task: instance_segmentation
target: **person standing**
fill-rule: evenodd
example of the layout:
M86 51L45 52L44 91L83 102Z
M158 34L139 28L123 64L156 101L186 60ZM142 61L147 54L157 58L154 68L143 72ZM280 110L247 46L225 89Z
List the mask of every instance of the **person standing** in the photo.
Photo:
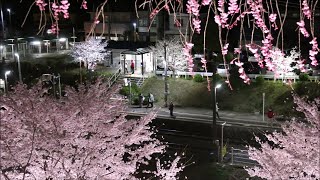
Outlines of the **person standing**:
M174 106L172 100L169 105L170 116L173 117L174 117L173 112Z
M273 121L275 114L272 109L273 108L269 108L268 112L267 113L267 117L269 118L271 125L272 127L273 125Z
M139 98L139 106L141 109L143 104L144 98L144 97L142 93L140 93Z
M132 74L134 74L134 71L135 65L133 60L131 60L131 67L130 65Z
M154 98L153 94L149 93L148 106L147 106L148 108L150 104L151 109L153 106Z
M216 115L218 118L219 120L220 118L218 111L219 110L218 103L216 103Z
M128 63L126 61L125 66L125 68L124 73L127 74L128 72Z

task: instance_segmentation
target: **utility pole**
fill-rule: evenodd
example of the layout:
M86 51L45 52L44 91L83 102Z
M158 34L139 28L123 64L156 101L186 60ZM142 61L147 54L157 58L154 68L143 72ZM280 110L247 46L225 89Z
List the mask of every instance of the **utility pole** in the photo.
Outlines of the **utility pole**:
M165 102L165 107L168 107L168 81L167 77L168 79L167 74L167 45L165 41L164 46L164 52L165 68L165 79L164 77L165 85L165 89L164 96L165 94L164 98Z

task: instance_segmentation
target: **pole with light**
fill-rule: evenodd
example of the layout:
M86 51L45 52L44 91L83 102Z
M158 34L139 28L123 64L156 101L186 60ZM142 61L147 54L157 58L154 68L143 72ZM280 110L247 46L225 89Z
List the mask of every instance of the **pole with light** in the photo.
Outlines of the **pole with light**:
M6 71L5 74L5 91L7 94L8 90L8 83L7 76L12 72L10 71Z
M212 103L213 113L212 132L212 138L214 149L215 160L218 161L219 161L219 140L217 138L217 133L216 116L216 110L217 112L216 103L216 99L217 89L221 87L221 84L216 84L216 81L212 81L214 90L213 88L212 93Z
M164 95L165 107L168 107L168 81L167 77L168 79L167 70L167 45L165 41L164 46L164 56L165 70L164 68L165 72L165 78L164 76L165 85L165 90Z
M221 162L223 162L223 150L224 146L223 141L224 143L223 137L224 139L224 132L223 134L224 130L223 132L224 127L226 124L226 122L225 122L221 124Z
M9 24L10 30L12 25L11 16L11 9L8 8L7 10L9 14L9 20L10 26Z
M21 71L20 58L18 53L15 53L16 59L17 57L18 66L19 80L22 84L22 76Z
M134 31L133 32L134 38L134 42L136 42L136 23L133 23Z

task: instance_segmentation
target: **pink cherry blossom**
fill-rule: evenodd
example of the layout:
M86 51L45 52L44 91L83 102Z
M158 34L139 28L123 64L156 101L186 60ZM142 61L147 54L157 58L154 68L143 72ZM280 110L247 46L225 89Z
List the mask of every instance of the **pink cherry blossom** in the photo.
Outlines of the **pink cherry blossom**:
M229 0L228 6L229 4L228 9L228 14L232 15L239 12L239 6L237 2L239 0Z
M141 165L147 165L154 156L156 160L165 156L167 146L155 137L153 128L148 125L155 116L155 112L149 113L138 120L126 119L126 103L118 93L120 86L116 85L108 92L105 85L100 78L96 83L85 86L79 84L77 90L67 86L64 90L67 95L57 99L49 95L47 90L42 87L40 83L35 86L29 87L18 83L8 95L1 96L0 101L1 107L6 107L0 109L1 124L0 128L1 138L0 144L1 152L0 166L1 170L0 179L48 179L52 178L57 179L97 179L106 179L110 180L127 179L133 180L137 179L134 175ZM180 163L181 157L175 153L169 162L159 162L147 171L140 172L142 176L158 179L176 179L179 172L183 170L184 165ZM26 171L18 171L9 169L25 167Z
M311 12L309 7L308 4L307 0L303 0L302 5L302 10L303 14L308 18L306 19L310 19L311 17Z
M319 167L320 159L320 141L319 137L320 131L320 112L318 108L320 105L320 99L318 98L313 102L308 102L305 100L294 95L293 97L294 101L297 106L296 110L303 113L304 117L300 119L293 119L281 125L282 130L265 134L267 141L257 137L256 138L257 143L259 143L261 147L258 149L254 147L249 147L249 158L256 161L260 164L252 168L248 167L246 169L251 177L257 176L263 179L300 179L298 180L316 179L320 179L320 165Z
M205 6L210 4L212 0L202 0L202 5L204 5Z
M189 14L193 14L195 16L199 16L199 8L200 6L197 0L188 0L187 3L187 11Z
M37 6L38 6L40 11L44 11L46 6L49 4L45 3L45 1L43 0L37 0L35 1Z
M200 20L197 18L198 19L194 18L192 19L192 23L196 32L199 34L200 34L201 28L201 20Z
M318 60L316 59L316 55L320 52L318 47L317 38L313 38L311 42L310 40L310 44L312 45L312 49L310 50L309 51L309 56L310 60L312 60L311 64L314 66L317 66L318 64Z
M297 22L298 27L299 25L299 31L302 32L300 33L304 35L304 37L309 37L310 36L308 32L305 28L305 24L304 20L299 21L301 22Z
M269 17L270 22L275 22L277 15L278 14L270 14Z
M229 43L226 43L223 47L222 51L222 55L227 55L228 51L228 49Z

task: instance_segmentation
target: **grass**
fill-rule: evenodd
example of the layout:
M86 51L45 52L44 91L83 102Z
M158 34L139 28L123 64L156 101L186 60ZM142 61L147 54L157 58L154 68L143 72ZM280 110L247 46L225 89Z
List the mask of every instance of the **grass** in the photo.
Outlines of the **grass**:
M175 79L176 78L168 78L169 91L168 102L173 101L176 106L191 107L207 107L211 102L209 97L211 93L206 90L207 83L195 83L192 81L179 78ZM164 104L164 82L162 78L152 77L147 80L144 84L142 88L143 94L153 93L155 95L155 99L157 104Z
M288 115L292 115L294 106L292 98L292 89L288 86L279 81L276 82L272 81L266 81L261 84L243 85L232 90L225 85L217 90L217 101L221 110L227 110L239 112L247 112L251 113L256 112L262 112L262 94L265 93L265 111L271 106L277 114ZM168 78L169 89L168 102L172 101L176 106L187 107L194 107L211 108L212 104L211 95L207 88L207 82L199 83L191 80L180 78ZM163 78L153 77L146 81L142 88L142 93L147 94L150 92L154 94L156 100L156 104L160 105L164 105L164 82ZM303 83L294 83L294 92L302 96L308 95L310 100L320 96L320 83L308 82Z

